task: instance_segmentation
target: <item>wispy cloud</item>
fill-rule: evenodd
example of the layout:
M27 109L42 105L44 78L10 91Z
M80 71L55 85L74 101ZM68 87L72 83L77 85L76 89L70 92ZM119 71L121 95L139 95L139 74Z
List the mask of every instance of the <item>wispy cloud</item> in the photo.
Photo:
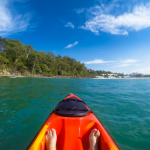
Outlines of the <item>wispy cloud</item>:
M33 14L28 12L24 14L14 14L9 7L9 4L15 0L11 1L12 0L6 0L4 1L0 1L0 35L3 36L11 35L11 34L20 32L25 31L29 28L30 24L30 21L33 15L31 15Z
M96 59L92 61L83 62L86 64L98 64L109 63L116 62L114 61L105 61L100 59Z
M89 9L88 11L90 14L90 19L87 20L83 26L80 26L81 29L88 30L96 34L99 34L100 30L102 32L106 32L111 34L122 35L128 35L128 32L131 31L138 31L145 28L150 27L150 3L146 4L148 5L138 5L133 7L132 11L128 12L126 12L121 15L116 16L116 14L114 15L110 13L108 8L106 13L106 11L104 11L105 7L96 6Z
M119 65L115 66L118 67L126 67L132 65L136 65L138 64L134 64L140 60L132 59L126 59L128 60L123 60L118 62Z
M134 63L139 61L140 60L130 59L128 59L126 60L121 61L124 63Z
M67 22L67 24L63 26L68 27L72 27L70 28L74 29L74 25L70 22Z
M109 63L107 64L112 63L114 64L115 62L116 66L114 67L123 67L133 65L138 65L134 63L138 62L138 60L133 59L129 59L118 61L107 61L99 59L95 59L95 60L83 62L86 64L102 64Z
M85 8L81 8L73 10L78 14L84 13L83 12L87 9Z
M119 64L121 65L117 65L117 67L124 67L132 65L130 64Z
M71 48L78 44L78 41L75 42L75 43L67 45L65 48Z

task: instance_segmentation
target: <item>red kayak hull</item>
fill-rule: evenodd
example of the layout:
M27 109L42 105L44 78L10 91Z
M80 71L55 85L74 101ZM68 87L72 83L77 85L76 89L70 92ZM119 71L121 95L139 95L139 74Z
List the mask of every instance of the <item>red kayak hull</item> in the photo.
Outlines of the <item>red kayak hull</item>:
M100 131L100 135L99 148L101 150L119 150L119 149L108 133L100 122L97 118L90 110L86 104L84 104L87 108L90 111L85 116L79 117L69 117L61 116L55 113L56 108L53 112L48 118L36 136L31 143L28 148L28 150L46 150L45 143L45 136L48 130L53 128L56 130L57 138L57 144L56 146L57 150L88 150L89 148L89 136L92 130L92 129L96 128ZM65 100L71 97L75 97L82 101L82 100L78 98L78 97L72 94L63 99Z

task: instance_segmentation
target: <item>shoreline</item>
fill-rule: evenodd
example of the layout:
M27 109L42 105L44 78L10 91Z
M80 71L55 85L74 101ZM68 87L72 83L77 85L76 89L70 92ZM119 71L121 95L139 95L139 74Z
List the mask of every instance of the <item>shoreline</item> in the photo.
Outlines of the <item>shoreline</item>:
M84 77L70 76L66 76L60 75L54 76L48 77L50 76L35 75L0 75L0 77L13 78L27 78L25 77L30 78L70 78L83 79L94 79L92 78Z
M150 79L150 77L140 77L142 78L139 77L135 78L137 77L134 77L130 78L91 78L94 79L105 79L103 80L108 79L112 79L110 80L115 79Z
M134 77L130 78L96 78L84 77L70 76L66 76L60 75L48 77L49 76L35 75L25 75L27 76L23 75L0 75L0 77L13 78L62 78L60 79L64 78L68 78L79 79L94 79L99 80L103 79L101 80L112 79L110 80L115 79L150 79L150 77L140 77L142 78L138 77L139 78Z

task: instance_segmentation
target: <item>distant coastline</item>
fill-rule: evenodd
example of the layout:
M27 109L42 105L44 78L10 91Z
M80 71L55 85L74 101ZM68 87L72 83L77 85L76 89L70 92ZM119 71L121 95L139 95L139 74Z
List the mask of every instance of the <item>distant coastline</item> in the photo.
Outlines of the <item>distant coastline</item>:
M27 78L25 77L30 78L67 78L82 79L93 79L100 80L98 79L103 80L109 79L107 80L111 79L109 80L116 79L150 79L150 77L137 77L123 78L95 78L85 77L71 76L67 76L61 75L51 76L37 75L19 75L21 74L10 75L6 74L8 75L0 75L0 77L13 78Z
M0 75L0 77L14 78L18 78L16 77L21 78L26 78L24 77L31 78L73 78L84 79L89 77L84 77L70 76L66 76L62 75L50 76L38 75L34 75L30 74L32 75L26 75L16 74L10 75L12 74L2 74L4 75Z
M69 78L93 78L102 74L114 74L110 71L98 70L97 71L90 69L87 68L84 63L83 63L68 56L61 56L59 53L56 57L53 52L49 51L44 51L40 50L40 51L35 50L33 46L31 45L26 45L19 40L15 40L11 38L2 38L0 35L0 76L10 76L33 77L46 77L53 78L60 77L60 75L63 79L64 77ZM123 77L123 73L118 73L116 74Z
M16 78L17 77L24 78L22 77L37 78L69 78L84 79L150 79L150 76L140 76L142 77L136 76L126 75L122 76L118 76L118 74L101 74L101 76L90 76L92 77L86 76L81 76L71 75L73 76L69 75L54 75L50 76L41 74L33 74L29 72L27 72L27 74L19 72L20 71L14 71L10 69L0 69L0 77Z
M132 77L130 78L92 78L95 79L103 79L101 80L106 79L111 79L109 80L116 79L150 79L150 77Z
M140 73L135 72L137 73L127 74L114 72L101 70L96 70L88 69L85 65L85 64L81 62L67 56L62 57L61 55L55 56L56 55L52 52L48 51L47 52L43 51L36 51L33 47L32 45L26 45L19 40L15 40L11 38L5 39L0 36L0 76L7 77L31 77L52 78L89 78L108 79L139 78L149 78L150 74L148 75L144 75Z

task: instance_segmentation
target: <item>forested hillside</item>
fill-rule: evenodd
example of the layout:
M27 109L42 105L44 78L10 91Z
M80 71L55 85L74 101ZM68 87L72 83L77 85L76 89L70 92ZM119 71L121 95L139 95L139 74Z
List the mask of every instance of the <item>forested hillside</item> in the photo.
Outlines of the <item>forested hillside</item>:
M48 52L42 51L36 51L33 47L32 45L27 45L23 44L20 40L15 40L10 38L8 39L2 38L0 35L0 69L4 69L6 68L10 69L14 72L19 72L23 75L34 74L32 75L38 74L46 76L51 76L62 75L66 76L87 77L94 77L103 73L107 73L105 71L94 71L85 67L84 63L81 63L81 62L67 56L62 57L61 55L55 56L53 52L47 51ZM112 73L110 72L109 72L108 73Z

